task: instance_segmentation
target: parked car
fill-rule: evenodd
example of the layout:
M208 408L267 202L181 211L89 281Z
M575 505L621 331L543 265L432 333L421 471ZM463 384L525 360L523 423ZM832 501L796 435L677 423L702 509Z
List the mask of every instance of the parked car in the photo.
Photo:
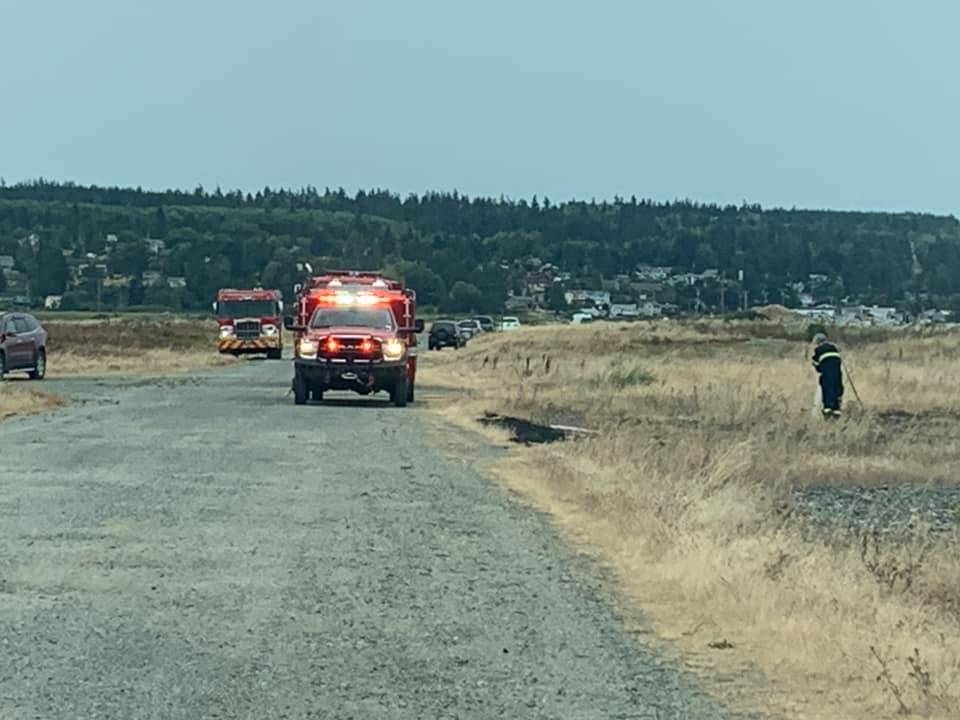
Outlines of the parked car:
M571 320L572 324L583 324L593 322L594 318L593 314L582 312L577 312L573 314L573 315Z
M482 328L476 319L466 319L457 323L458 327L463 335L469 340L483 332Z
M45 376L47 359L46 349L47 345L47 333L36 318L31 315L20 312L0 312L0 376L15 371L27 372L31 379L41 379Z
M503 316L500 326L500 329L505 331L516 330L520 329L521 325L518 317L511 316Z
M430 350L437 350L447 347L452 347L458 349L466 345L467 340L454 320L439 320L432 323L428 337L428 346Z
M482 331L487 332L493 332L496 326L492 317L488 316L478 316L473 319L476 320L480 327Z

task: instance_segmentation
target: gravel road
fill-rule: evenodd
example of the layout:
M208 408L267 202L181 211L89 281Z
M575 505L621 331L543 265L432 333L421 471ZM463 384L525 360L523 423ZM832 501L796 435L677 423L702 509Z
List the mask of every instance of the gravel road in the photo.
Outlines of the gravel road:
M605 600L595 569L563 548L542 516L513 503L496 485L429 446L422 408L397 409L352 395L326 406L295 407L286 393L290 368L287 362L248 362L238 367L167 379L50 381L47 389L68 394L75 402L55 412L0 423L0 719L399 718L684 718L727 718L681 670L630 635Z

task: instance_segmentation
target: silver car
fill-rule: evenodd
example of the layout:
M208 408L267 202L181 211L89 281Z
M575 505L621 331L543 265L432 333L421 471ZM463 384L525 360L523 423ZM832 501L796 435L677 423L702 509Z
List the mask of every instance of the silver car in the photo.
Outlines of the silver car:
M471 339L482 332L482 328L478 320L474 319L468 319L457 322L457 326L460 331L467 339Z

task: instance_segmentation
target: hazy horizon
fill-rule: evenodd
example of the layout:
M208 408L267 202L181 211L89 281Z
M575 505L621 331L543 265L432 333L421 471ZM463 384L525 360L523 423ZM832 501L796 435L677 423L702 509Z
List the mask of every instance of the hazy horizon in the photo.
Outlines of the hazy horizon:
M121 0L103 0L77 7L63 0L40 5L1 0L0 56L13 72L0 73L0 174L9 184L38 178L104 186L255 191L263 188L342 187L348 192L381 188L397 194L456 191L472 197L612 200L613 196L788 208L957 214L960 165L953 129L960 89L946 81L960 54L950 35L960 10L942 1L909 8L892 2L829 4L821 0L798 7L773 7L758 0L728 4L704 0L649 6L611 0L590 7L532 1L521 6L501 0L461 8L436 0L331 4L289 0L274 3L170 2L153 7L133 7Z

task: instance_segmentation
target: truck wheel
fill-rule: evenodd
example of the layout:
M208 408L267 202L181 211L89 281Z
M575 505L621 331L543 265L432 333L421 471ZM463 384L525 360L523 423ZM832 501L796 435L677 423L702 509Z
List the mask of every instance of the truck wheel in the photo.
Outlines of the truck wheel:
M406 406L408 398L408 386L407 379L405 376L397 380L393 388L390 393L391 400L394 406L398 407L402 407Z
M324 389L315 387L311 390L310 394L313 401L319 402L323 401L324 393Z
M269 349L267 352L267 359L271 359L275 360L282 359L282 348L275 349Z
M409 380L407 382L407 389L406 396L407 402L415 402L415 381Z
M4 377L7 373L6 357L4 352L0 351L0 378Z
M301 405L306 404L308 397L308 388L305 379L298 373L294 375L293 385L294 401L296 405Z

